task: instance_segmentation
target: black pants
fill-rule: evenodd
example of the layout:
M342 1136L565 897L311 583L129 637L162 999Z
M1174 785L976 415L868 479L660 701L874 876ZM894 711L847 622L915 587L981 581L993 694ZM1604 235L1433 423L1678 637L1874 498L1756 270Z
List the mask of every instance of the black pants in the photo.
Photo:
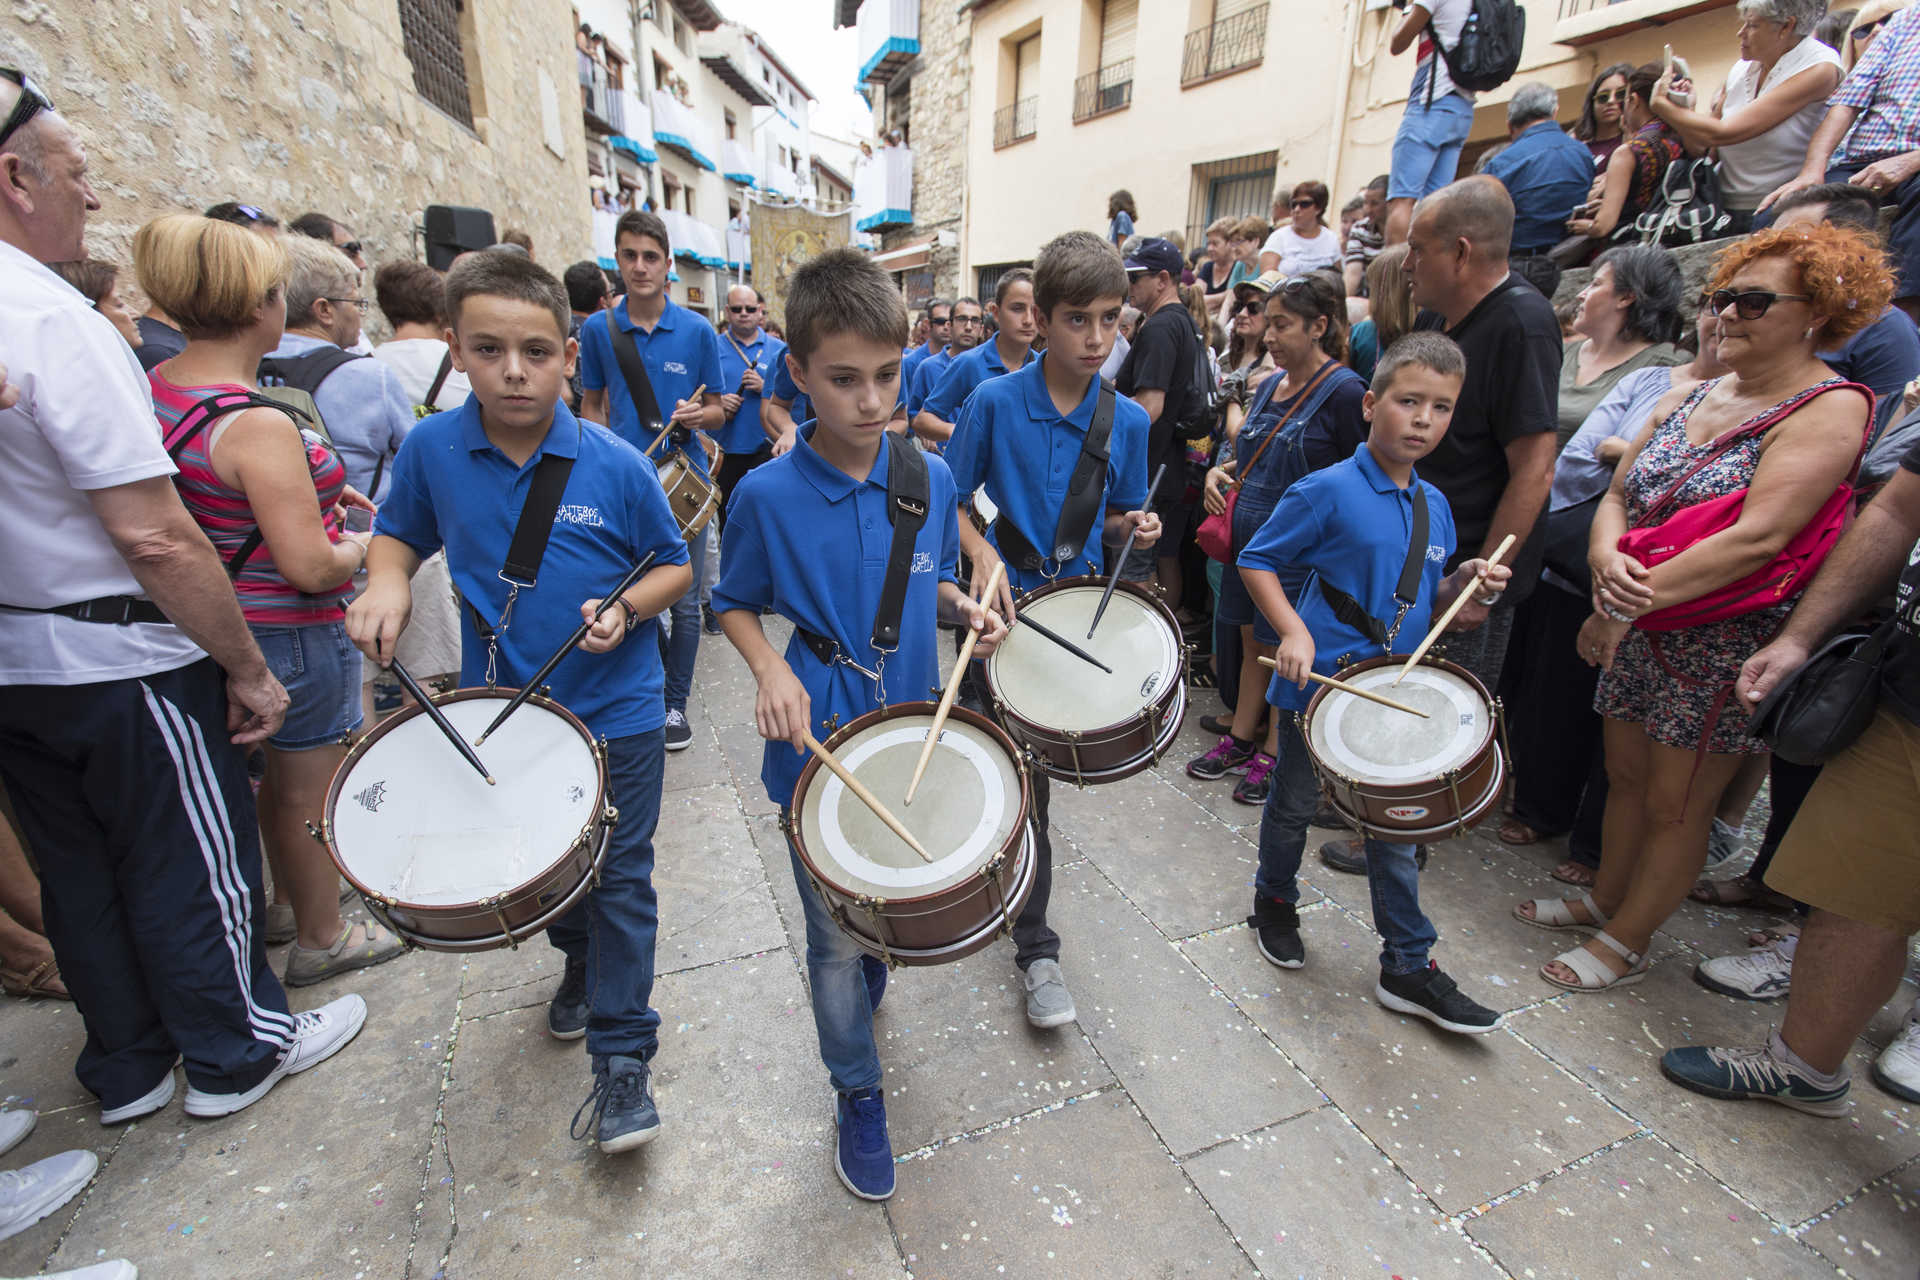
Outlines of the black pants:
M1764 885L1766 872L1774 855L1820 773L1820 766L1797 765L1775 756L1769 760L1770 817L1754 861L1745 876L1757 885ZM1806 904L1797 902L1796 906L1804 913Z
M1057 959L1061 949L1061 938L1047 923L1047 911L1050 900L1053 867L1049 817L1050 778L1030 767L1029 778L1032 801L1031 821L1035 840L1035 876L1029 899L1014 924L1013 937L1016 948L1015 964L1023 971L1038 959ZM962 692L956 700L962 705L995 719L981 664L975 661L963 677Z
M1581 660L1576 651L1577 634L1592 610L1588 601L1544 580L1517 609L1500 688L1516 777L1514 813L1517 819L1547 836L1573 831L1584 793L1601 757L1601 718L1592 708L1599 671Z
M736 485L746 474L772 457L772 444L768 442L761 445L756 451L749 453L729 453L722 458L720 468L713 478L721 496L721 522L724 523L724 512Z
M181 1055L190 1085L212 1093L250 1090L271 1071L295 1033L284 991L269 967L255 914L264 908L258 826L243 753L228 742L224 677L209 658L186 667L140 679L71 686L0 686L0 774L39 862L48 937L87 1028L75 1075L108 1108L129 1104L155 1087Z

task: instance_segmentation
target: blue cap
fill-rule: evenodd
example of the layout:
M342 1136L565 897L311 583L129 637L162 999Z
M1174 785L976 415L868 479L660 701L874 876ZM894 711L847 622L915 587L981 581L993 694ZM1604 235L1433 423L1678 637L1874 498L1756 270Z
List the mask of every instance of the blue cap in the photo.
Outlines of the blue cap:
M1185 267L1184 258L1178 249L1169 241L1163 238L1153 237L1140 241L1131 255L1124 260L1124 266L1127 271L1165 272L1178 279Z

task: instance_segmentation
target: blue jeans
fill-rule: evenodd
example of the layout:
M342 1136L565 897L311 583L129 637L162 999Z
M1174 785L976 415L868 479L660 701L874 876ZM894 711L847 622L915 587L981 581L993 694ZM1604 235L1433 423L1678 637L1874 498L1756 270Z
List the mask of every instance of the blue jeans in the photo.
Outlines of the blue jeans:
M812 1008L821 1056L836 1091L847 1092L879 1087L882 1075L873 1029L873 1017L862 961L866 953L834 922L789 840L790 861L804 911L806 934L806 960Z
M272 673L288 691L290 703L282 728L267 741L278 751L302 751L332 745L362 725L361 691L362 655L347 637L344 621L288 626L248 625Z
M1391 149L1389 199L1420 199L1455 180L1461 149L1471 129L1474 106L1455 92L1435 99L1430 107L1426 102L1424 79L1417 79Z
M1281 717L1276 761L1261 819L1256 895L1297 905L1300 896L1297 875L1305 849L1306 830L1318 807L1319 787L1295 714L1275 711ZM1391 974L1413 973L1425 967L1437 933L1418 903L1418 871L1414 845L1389 843L1369 838L1363 842L1375 928L1382 938L1381 967Z
M658 1012L649 1006L654 977L658 913L656 892L650 880L654 862L653 838L659 815L664 755L664 731L658 730L607 741L610 801L619 810L619 820L612 828L598 885L576 906L548 929L549 941L572 961L585 960L589 1012L585 1048L592 1055L618 1054L650 1060L657 1050Z
M687 546L695 578L686 592L670 606L661 642L664 671L664 700L666 709L684 711L691 691L702 627L700 606L705 574L705 549L713 532L711 524Z

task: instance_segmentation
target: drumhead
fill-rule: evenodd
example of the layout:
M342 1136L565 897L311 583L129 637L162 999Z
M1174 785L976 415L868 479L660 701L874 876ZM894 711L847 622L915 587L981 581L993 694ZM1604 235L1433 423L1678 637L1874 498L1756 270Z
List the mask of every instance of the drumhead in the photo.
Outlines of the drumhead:
M529 701L477 750L498 783L489 787L416 707L400 714L352 760L339 784L331 820L334 851L343 866L364 888L401 902L424 906L470 903L523 886L556 862L593 820L601 800L601 774L591 743L572 719ZM450 722L471 743L498 713L507 695L464 698L439 704Z
M1028 722L1057 730L1085 732L1121 724L1139 716L1180 674L1180 641L1157 610L1130 592L1116 590L1093 638L1085 638L1104 589L1099 583L1058 588L1022 601L1018 612L1028 614L1113 668L1108 675L1029 628L1015 625L987 662L991 689L1011 713Z
M1392 682L1402 666L1395 662L1340 676L1348 683L1425 711L1427 720L1330 689L1316 707L1306 730L1312 752L1323 765L1360 783L1390 784L1436 778L1464 765L1476 755L1492 731L1491 710L1477 689L1458 674L1434 666L1416 666L1396 688Z
M832 772L820 766L811 771L805 792L795 798L802 844L818 872L845 894L892 898L924 896L944 890L971 876L1006 847L1023 815L1021 778L1003 743L976 725L952 717L945 723L911 807L905 803L905 792L932 721L931 712L885 718L833 744L834 754L916 837L934 860L930 865L904 843Z

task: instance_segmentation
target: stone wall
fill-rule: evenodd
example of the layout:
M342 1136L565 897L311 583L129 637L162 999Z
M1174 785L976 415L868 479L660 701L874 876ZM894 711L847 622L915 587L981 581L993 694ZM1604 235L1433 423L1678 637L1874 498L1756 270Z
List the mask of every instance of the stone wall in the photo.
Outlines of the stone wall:
M909 141L914 153L913 226L883 235L883 248L944 231L952 231L953 247L934 246L931 253L934 293L949 297L970 292L972 283L959 280L960 248L965 213L970 72L970 20L952 0L923 0L920 6L920 52L910 69L912 77L909 118Z
M92 0L20 0L0 16L0 65L19 66L39 81L82 138L102 210L88 222L91 254L128 265L132 232L151 217L232 199L261 206L285 220L314 208L352 224L371 264L417 256L412 230L428 203L470 205L492 209L498 228L527 228L540 261L556 268L591 254L585 159L567 0L470 0L467 57L475 128L469 130L415 93L396 0L339 0L323 6L186 0L178 5Z

